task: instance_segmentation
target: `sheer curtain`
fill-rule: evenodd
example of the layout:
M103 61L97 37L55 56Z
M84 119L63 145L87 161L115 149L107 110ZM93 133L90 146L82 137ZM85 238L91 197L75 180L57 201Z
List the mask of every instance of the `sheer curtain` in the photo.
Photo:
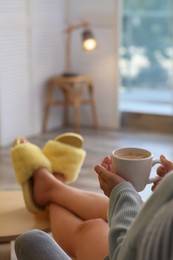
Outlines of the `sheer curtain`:
M44 89L45 80L53 74L62 72L64 59L64 40L63 36L64 22L64 4L63 0L54 0L50 1L44 0L0 0L0 145L3 146L10 144L16 136L31 136L40 133L42 126L42 119L45 87ZM57 114L52 113L50 122L51 128L56 123L57 127Z
M123 1L122 14L122 39L120 51L121 55L120 63L122 79L121 84L121 91L120 95L121 101L121 111L137 111L147 113L171 115L173 114L173 78L172 74L173 66L173 31L172 27L173 15L173 4L172 0L167 0L163 1L159 0L131 1Z

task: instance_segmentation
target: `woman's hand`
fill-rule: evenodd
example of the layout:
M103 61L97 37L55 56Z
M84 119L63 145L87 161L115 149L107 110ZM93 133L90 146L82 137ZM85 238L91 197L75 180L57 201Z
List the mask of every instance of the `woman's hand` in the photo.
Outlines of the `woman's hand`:
M162 165L160 165L157 169L157 174L158 176L163 177L169 172L172 170L173 170L173 163L167 159L163 154L162 156L161 154L160 159ZM153 191L157 186L159 184L161 180L160 180L156 182L155 182L151 188L152 190Z
M110 197L110 195L114 187L121 182L125 181L124 180L124 179L112 171L112 165L111 158L112 157L109 156L105 157L101 164L102 165L96 165L94 168L97 174L98 174L98 178L100 185L100 187L103 191L106 196Z

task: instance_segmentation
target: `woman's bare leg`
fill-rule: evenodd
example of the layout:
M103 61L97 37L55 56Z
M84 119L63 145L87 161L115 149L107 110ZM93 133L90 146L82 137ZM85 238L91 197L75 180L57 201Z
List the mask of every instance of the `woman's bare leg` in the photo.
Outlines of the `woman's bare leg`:
M56 241L69 256L74 259L81 260L103 260L108 254L108 224L102 219L96 218L98 219L93 219L84 221L77 216L70 212L66 209L55 204L50 204L49 209L50 217L51 229L53 236Z
M48 204L53 203L57 205L66 209L72 213L76 215L81 219L86 220L96 218L103 218L106 222L107 216L107 212L109 200L105 195L98 194L96 193L83 191L72 187L63 183L56 178L45 169L39 169L34 175L34 197L35 201L38 206L44 206Z
M46 169L39 169L34 175L34 198L37 205L42 206L48 205L52 233L54 238L58 243L70 257L80 260L103 260L108 253L108 225L106 220L108 204L108 199L106 196L95 193L83 191L72 187L65 184L47 171Z

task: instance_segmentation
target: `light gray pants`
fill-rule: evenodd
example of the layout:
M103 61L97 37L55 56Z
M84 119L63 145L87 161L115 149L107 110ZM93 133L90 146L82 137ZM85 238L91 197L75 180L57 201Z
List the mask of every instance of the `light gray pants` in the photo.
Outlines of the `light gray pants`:
M19 236L15 241L15 250L18 260L69 260L71 259L62 249L49 234L40 230L35 229L27 232Z

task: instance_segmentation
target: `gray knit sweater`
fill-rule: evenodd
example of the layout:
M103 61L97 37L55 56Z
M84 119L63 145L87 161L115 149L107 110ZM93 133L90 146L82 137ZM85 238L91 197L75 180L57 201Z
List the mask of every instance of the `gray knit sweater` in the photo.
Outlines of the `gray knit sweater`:
M117 185L112 191L110 199L108 215L108 223L110 228L109 237L109 257L105 259L116 260L140 260L138 259L154 260L165 259L163 260L173 259L166 247L170 248L170 237L172 237L173 230L168 228L163 228L164 222L166 227L168 222L173 224L173 208L170 209L170 202L173 206L173 172L170 172L164 179L145 204L143 206L143 201L132 185L128 182L123 182ZM163 235L160 234L160 241L157 241L154 236L152 241L150 241L150 244L146 243L147 237L153 233L158 233L160 228L160 232L161 234L160 219L162 216L162 232L166 232L165 236L167 239L162 250L162 254L158 253L158 245L163 244ZM148 250L147 259L144 254Z

